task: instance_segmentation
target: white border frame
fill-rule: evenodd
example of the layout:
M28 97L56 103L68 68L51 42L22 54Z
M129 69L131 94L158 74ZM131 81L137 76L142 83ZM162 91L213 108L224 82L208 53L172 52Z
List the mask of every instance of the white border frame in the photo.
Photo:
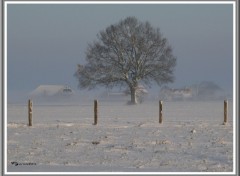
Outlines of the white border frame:
M95 174L100 175L144 175L148 174L155 175L171 175L175 174L182 175L191 175L195 174L200 175L211 175L216 174L221 175L232 174L230 175L236 174L236 115L236 70L236 65L237 61L236 54L236 12L236 1L5 1L4 4L4 59L4 91L5 89L4 96L4 138L4 153L3 153L5 161L4 166L4 175L12 175L10 174L18 175L57 175L91 175ZM233 172L7 172L7 5L10 4L232 4L233 6L233 118Z

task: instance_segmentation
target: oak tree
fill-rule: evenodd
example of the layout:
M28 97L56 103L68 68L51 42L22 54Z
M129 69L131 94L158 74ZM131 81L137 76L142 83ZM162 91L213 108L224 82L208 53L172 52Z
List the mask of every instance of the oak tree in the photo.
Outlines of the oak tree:
M86 64L83 65L79 64L75 75L78 79L80 88L93 88L97 86L105 86L111 88L117 86L126 86L129 88L131 95L131 104L137 104L136 91L139 84L143 85L150 86L154 83L160 85L164 83L172 82L174 78L173 72L176 64L176 59L172 53L172 49L167 40L160 32L160 28L153 28L149 22L142 22L134 17L128 17L116 24L111 25L97 35L97 40L91 43L86 50Z

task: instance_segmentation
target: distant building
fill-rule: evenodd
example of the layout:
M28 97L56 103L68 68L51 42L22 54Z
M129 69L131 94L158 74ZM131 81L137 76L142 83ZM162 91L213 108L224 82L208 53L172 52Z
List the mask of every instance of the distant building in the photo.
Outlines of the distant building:
M74 93L72 89L68 86L60 85L40 85L34 90L30 93L30 98L35 99L50 100L54 100L66 98L70 97Z
M188 88L178 89L174 89L166 87L163 87L160 92L160 97L165 100L185 100L190 99L194 96L193 95L192 89Z

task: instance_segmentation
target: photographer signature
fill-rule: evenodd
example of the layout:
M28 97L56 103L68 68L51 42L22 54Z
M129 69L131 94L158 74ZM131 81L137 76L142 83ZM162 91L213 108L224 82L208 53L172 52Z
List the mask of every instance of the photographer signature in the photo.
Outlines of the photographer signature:
M36 165L36 163L29 163L31 162L27 163L21 163L15 162L11 162L12 165L17 166L21 166L26 165L31 166L32 165Z

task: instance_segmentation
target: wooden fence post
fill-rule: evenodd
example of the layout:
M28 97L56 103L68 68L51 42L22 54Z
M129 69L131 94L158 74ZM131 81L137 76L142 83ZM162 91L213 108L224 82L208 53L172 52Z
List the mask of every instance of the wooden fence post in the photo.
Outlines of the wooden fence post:
M28 103L28 116L29 126L32 126L32 102L29 98Z
M162 101L159 101L159 122L161 125L162 121Z
M224 100L224 124L228 123L227 122L228 114L228 101L226 100Z
M94 125L97 125L98 113L98 101L96 100L94 100Z

